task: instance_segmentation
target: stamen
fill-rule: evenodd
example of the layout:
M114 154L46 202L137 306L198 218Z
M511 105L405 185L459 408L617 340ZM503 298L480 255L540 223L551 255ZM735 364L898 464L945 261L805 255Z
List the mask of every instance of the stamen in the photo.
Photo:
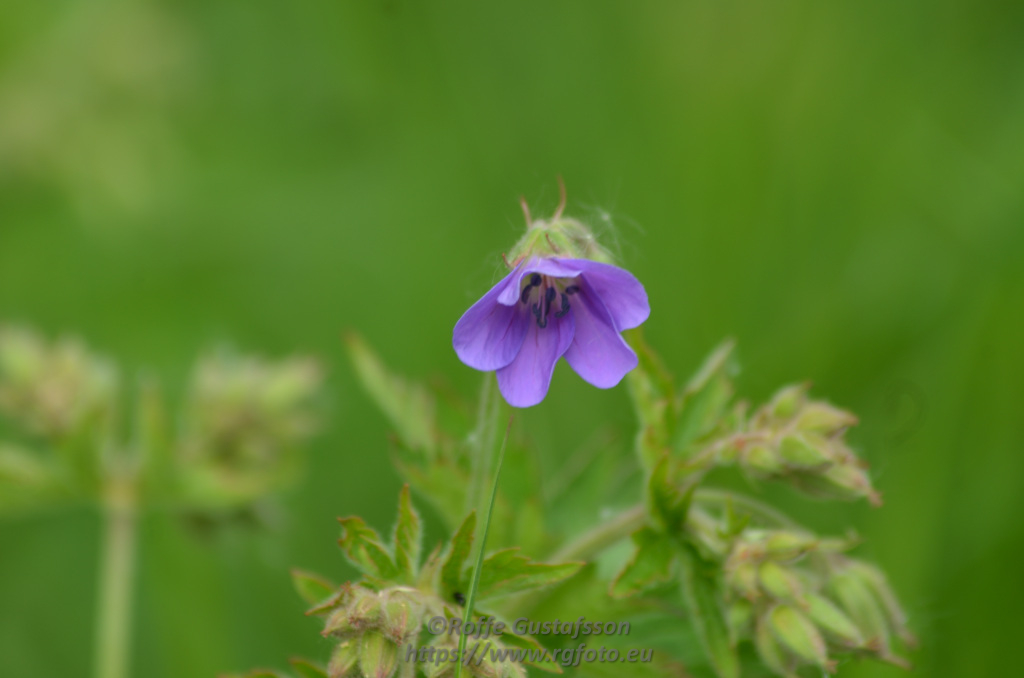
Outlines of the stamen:
M581 289L575 285L571 285L565 288L565 294L572 295L578 293Z
M527 285L522 290L520 299L523 304L527 303L532 289L540 285L541 281L541 277L539 274L533 273Z
M545 294L545 302L544 313L545 317L550 314L551 304L555 298L557 294L556 290L552 287L547 287Z
M532 306L532 312L536 319L538 327L542 329L546 327L547 323L547 318L542 316L541 309L539 305L535 303Z
M555 318L560 318L567 314L570 309L570 304L567 296L564 292L561 296L561 310L555 313Z

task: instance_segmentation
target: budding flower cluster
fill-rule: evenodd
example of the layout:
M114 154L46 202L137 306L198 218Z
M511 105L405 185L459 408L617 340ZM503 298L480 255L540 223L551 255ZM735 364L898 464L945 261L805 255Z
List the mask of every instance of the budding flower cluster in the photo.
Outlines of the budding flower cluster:
M22 424L31 432L53 439L60 439L80 433L91 422L110 414L113 407L117 385L116 371L110 363L90 353L82 343L74 339L63 339L49 344L30 330L0 327L0 411Z
M755 478L786 481L809 495L823 498L849 500L866 498L874 505L881 505L880 495L874 488L866 471L867 464L855 455L845 443L844 435L847 428L857 423L856 417L850 413L827 403L808 399L806 384L786 387L778 392L769 403L756 412L743 433L735 437L735 446L729 452L743 469Z
M294 359L278 363L268 363L255 358L218 354L200 361L192 382L189 407L191 416L191 452L198 455L239 464L264 464L315 430L315 421L309 411L309 401L314 397L321 380L320 370L315 363L307 359Z
M247 502L286 482L296 469L298 445L315 431L314 405L322 378L320 369L312 360L301 358L272 362L220 353L201 360L194 373L186 407L186 419L179 454L183 467L188 469L186 480L189 494L205 501L233 504Z
M905 667L907 661L892 653L890 639L894 633L910 644L913 639L906 626L906 619L882 574L874 567L839 554L849 543L820 539L806 533L784 530L747 529L737 537L724 565L728 625L734 646L742 640L752 640L763 662L777 674L788 677L796 676L800 667L810 665L831 673L837 665L831 656L839 653L868 655Z
M322 635L340 641L332 655L328 668L329 678L355 678L360 677L387 678L394 675L413 675L414 664L402 661L401 654L403 648L416 640L422 625L427 603L427 596L417 589L406 587L393 587L377 592L359 585L346 585L337 596L315 612L327 615Z

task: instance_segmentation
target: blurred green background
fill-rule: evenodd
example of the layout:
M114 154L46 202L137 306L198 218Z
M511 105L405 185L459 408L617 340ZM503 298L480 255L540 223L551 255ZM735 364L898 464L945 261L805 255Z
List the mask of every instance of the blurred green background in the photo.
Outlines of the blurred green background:
M43 3L16 0L0 3L0 320L32 323L51 335L72 330L134 372L148 369L177 394L197 352L219 342L275 356L313 351L330 369L330 420L310 452L309 474L288 494L271 531L228 530L211 540L195 539L166 516L147 515L143 526L134 647L135 676L205 676L330 652L292 590L287 571L293 564L343 578L351 576L336 547L336 516L357 513L382 529L391 523L399 480L388 464L385 421L359 393L339 342L343 329L357 329L397 368L418 378L440 373L469 395L479 380L451 351L450 330L462 311L490 285L521 226L519 194L542 216L557 203L557 174L569 185L569 212L599 225L649 291L653 309L647 337L682 377L725 335L739 339L741 393L759 401L785 382L812 378L815 392L862 415L852 440L872 463L885 507L815 505L782 491L778 500L814 527L839 531L852 524L867 538L861 553L888 569L923 643L913 657L923 676L1017 675L1024 595L1019 569L1024 553L1024 356L1024 4L1003 2L522 2L498 5L409 1L311 2L65 0ZM14 678L88 675L99 525L96 512L84 509L0 521L0 676ZM626 393L587 388L563 363L546 402L521 416L547 458L556 459L605 421L632 426ZM898 669L844 664L842 676L896 676Z

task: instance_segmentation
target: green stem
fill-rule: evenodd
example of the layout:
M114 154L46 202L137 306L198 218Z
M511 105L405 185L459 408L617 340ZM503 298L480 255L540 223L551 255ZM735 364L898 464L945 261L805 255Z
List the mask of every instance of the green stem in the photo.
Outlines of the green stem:
M787 516L769 505L747 496L723 490L708 488L695 490L694 501L700 503L724 505L730 503L748 510L780 526L792 529L804 530L804 529Z
M608 521L601 523L557 551L549 558L549 562L556 563L574 560L589 560L610 546L625 538L644 525L646 518L646 507L641 504L624 511ZM800 529L798 525L786 516L772 507L755 499L723 490L701 488L695 491L694 502L698 503L722 505L731 502L781 526L794 529Z
M499 481L506 447L512 422L510 418L498 456L494 477L483 523L483 530L470 589L468 594L463 623L463 629L471 620L477 592L493 510L497 494ZM459 639L458 663L456 665L455 678L461 678L461 674L465 655L466 633L461 633Z
M465 513L476 510L480 516L483 511L485 497L484 492L489 477L494 455L498 410L498 404L495 394L495 376L487 372L484 376L478 403L477 423L472 435L470 480L465 494Z
M642 526L646 519L646 507L641 504L626 510L610 520L601 523L555 552L548 560L553 563L558 563L575 560L590 560L593 556L631 534Z
M137 509L133 483L114 480L108 488L103 506L104 538L99 575L99 594L96 615L95 657L94 678L128 678L131 630L132 596L135 566L135 548L137 521Z

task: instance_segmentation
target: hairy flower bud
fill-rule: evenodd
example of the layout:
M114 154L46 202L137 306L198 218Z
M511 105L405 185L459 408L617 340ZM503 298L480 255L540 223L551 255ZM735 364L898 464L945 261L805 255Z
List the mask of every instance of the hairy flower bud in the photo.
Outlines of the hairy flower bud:
M825 498L851 500L866 498L873 505L878 506L882 504L881 496L874 488L866 471L858 465L846 464L832 465L822 473L806 473L794 477L794 484L809 495Z
M796 678L795 667L796 663L780 644L773 631L770 622L769 613L765 612L757 621L755 629L754 643L762 663L777 674L786 678Z
M788 466L804 469L811 469L824 468L831 464L832 460L827 451L828 446L826 441L813 438L811 434L794 434L783 437L779 444L779 455Z
M834 667L834 662L829 661L826 648L825 642L817 628L810 620L795 608L780 604L769 613L769 619L773 633L779 641L803 661L814 664L830 672Z
M890 642L892 630L885 611L872 588L871 582L864 577L863 572L848 566L843 568L831 577L828 584L831 593L839 603L842 609L859 628L865 640L864 646L881 659L902 667L910 666L905 660L892 652Z
M759 477L771 477L783 473L785 468L782 458L774 448L763 444L755 444L745 448L740 456L741 464Z
M725 565L725 580L727 585L735 595L753 601L760 597L761 593L758 581L758 568L756 562L730 559Z
M758 577L763 590L774 599L782 601L801 601L803 594L803 587L798 577L788 569L774 561L767 561L761 565L758 571Z
M383 600L383 622L382 627L386 636L395 643L401 644L418 633L422 624L422 618L424 607L421 594L412 589L396 588L382 592L381 596Z
M362 636L359 652L359 663L362 674L368 678L388 678L394 674L398 664L399 656L399 646L388 639L380 632L370 631Z
M861 647L864 643L863 635L851 619L827 598L816 593L807 593L804 598L807 604L807 613L810 619L827 634L844 645L853 648Z
M786 420L792 418L805 405L809 384L798 384L785 387L777 392L766 407L766 413L773 418L779 420Z
M359 650L357 644L353 641L347 641L338 645L333 652L328 665L328 672L329 678L354 678L361 675L359 668Z
M832 436L846 428L858 424L858 419L853 414L824 402L811 401L807 403L799 412L796 418L795 425L798 430L828 436Z
M795 559L818 547L819 541L815 536L804 533L799 533L779 530L770 532L764 539L766 553L769 557L777 560L786 561Z

